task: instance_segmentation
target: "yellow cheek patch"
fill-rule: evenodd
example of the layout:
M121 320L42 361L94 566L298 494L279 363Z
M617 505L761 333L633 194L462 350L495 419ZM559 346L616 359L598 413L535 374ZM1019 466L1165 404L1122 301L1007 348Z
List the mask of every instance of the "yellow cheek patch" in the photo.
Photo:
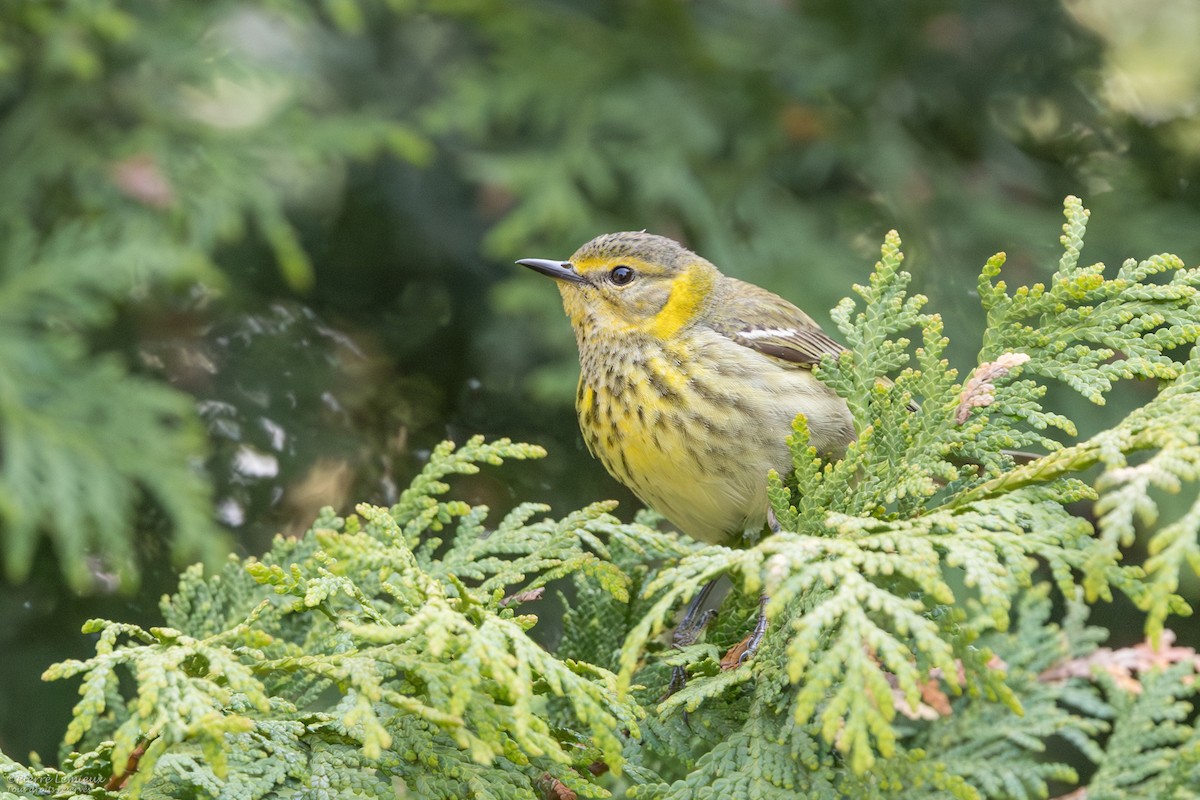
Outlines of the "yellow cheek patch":
M668 299L662 310L649 320L647 328L650 334L659 339L667 339L674 335L694 318L713 288L714 280L712 274L700 264L694 264L674 279Z

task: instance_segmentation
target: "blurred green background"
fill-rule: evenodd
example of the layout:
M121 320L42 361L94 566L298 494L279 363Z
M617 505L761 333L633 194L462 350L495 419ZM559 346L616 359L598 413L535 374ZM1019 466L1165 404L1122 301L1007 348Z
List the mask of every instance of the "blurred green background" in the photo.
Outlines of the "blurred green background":
M1009 2L702 0L493 2L9 0L0 7L0 536L0 750L21 759L33 748L52 761L76 688L39 682L46 664L92 650L78 626L95 615L152 624L181 563L261 551L274 533L302 531L320 506L392 501L436 441L478 433L544 443L551 457L459 483L470 500L503 509L517 498L550 501L559 512L607 496L634 503L584 452L573 420L574 342L552 286L511 264L516 257L564 258L594 234L642 228L679 238L730 273L783 293L828 325L827 310L869 273L886 229L900 229L916 287L943 313L959 366L971 363L981 325L974 280L988 255L1006 249L1010 286L1049 275L1057 261L1062 197L1077 193L1093 211L1086 262L1174 251L1194 265L1200 250L1200 6L1192 0L1013 0ZM1113 421L1154 387L1126 387L1105 408L1054 395L1085 435ZM1116 638L1139 639L1140 623L1129 619Z

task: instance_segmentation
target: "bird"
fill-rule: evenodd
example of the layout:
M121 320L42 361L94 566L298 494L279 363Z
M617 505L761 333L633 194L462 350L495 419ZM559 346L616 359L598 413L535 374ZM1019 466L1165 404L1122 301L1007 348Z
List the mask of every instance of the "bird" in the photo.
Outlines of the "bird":
M806 417L811 445L825 458L838 459L856 436L847 402L814 375L813 369L825 355L836 356L846 350L795 304L765 289L722 273L714 264L668 237L632 231L603 234L582 245L567 261L530 258L515 263L555 279L578 346L580 373L576 396L577 419L587 447L613 477L684 534L707 544L730 544L763 529L768 520L768 472L789 473L793 462L786 440L799 413Z

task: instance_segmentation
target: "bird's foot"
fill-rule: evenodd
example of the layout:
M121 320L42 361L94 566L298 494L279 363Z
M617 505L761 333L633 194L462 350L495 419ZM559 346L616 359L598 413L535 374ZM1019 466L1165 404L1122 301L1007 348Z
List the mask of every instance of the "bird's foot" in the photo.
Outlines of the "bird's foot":
M717 613L715 609L710 609L700 614L694 614L690 619L686 617L673 632L672 639L672 646L677 649L681 649L694 643L706 626L715 618Z
M677 649L681 649L694 643L704 629L716 615L716 610L711 608L701 613L700 609L714 588L716 581L711 581L704 586L691 601L672 636L672 646ZM685 667L677 666L672 669L672 676L661 702L686 686L687 674Z
M677 627L672 638L673 647L681 649L694 643L700 633L716 615L715 609L711 609L691 620L686 620ZM665 693L660 700L664 700L685 687L687 682L687 671L683 665L672 668L672 675Z
M759 611L754 629L742 641L730 648L720 662L720 666L722 670L734 669L755 655L767 630L768 624L765 607L770 598L765 594L760 596Z

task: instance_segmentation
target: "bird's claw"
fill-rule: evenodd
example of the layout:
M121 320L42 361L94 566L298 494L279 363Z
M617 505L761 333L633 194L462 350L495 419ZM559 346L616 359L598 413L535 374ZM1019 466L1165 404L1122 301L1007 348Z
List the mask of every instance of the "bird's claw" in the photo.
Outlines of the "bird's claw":
M720 662L721 670L728 670L736 668L755 655L765 635L768 625L765 609L766 604L770 598L763 594L760 598L760 603L758 615L754 629L742 641L730 648Z

